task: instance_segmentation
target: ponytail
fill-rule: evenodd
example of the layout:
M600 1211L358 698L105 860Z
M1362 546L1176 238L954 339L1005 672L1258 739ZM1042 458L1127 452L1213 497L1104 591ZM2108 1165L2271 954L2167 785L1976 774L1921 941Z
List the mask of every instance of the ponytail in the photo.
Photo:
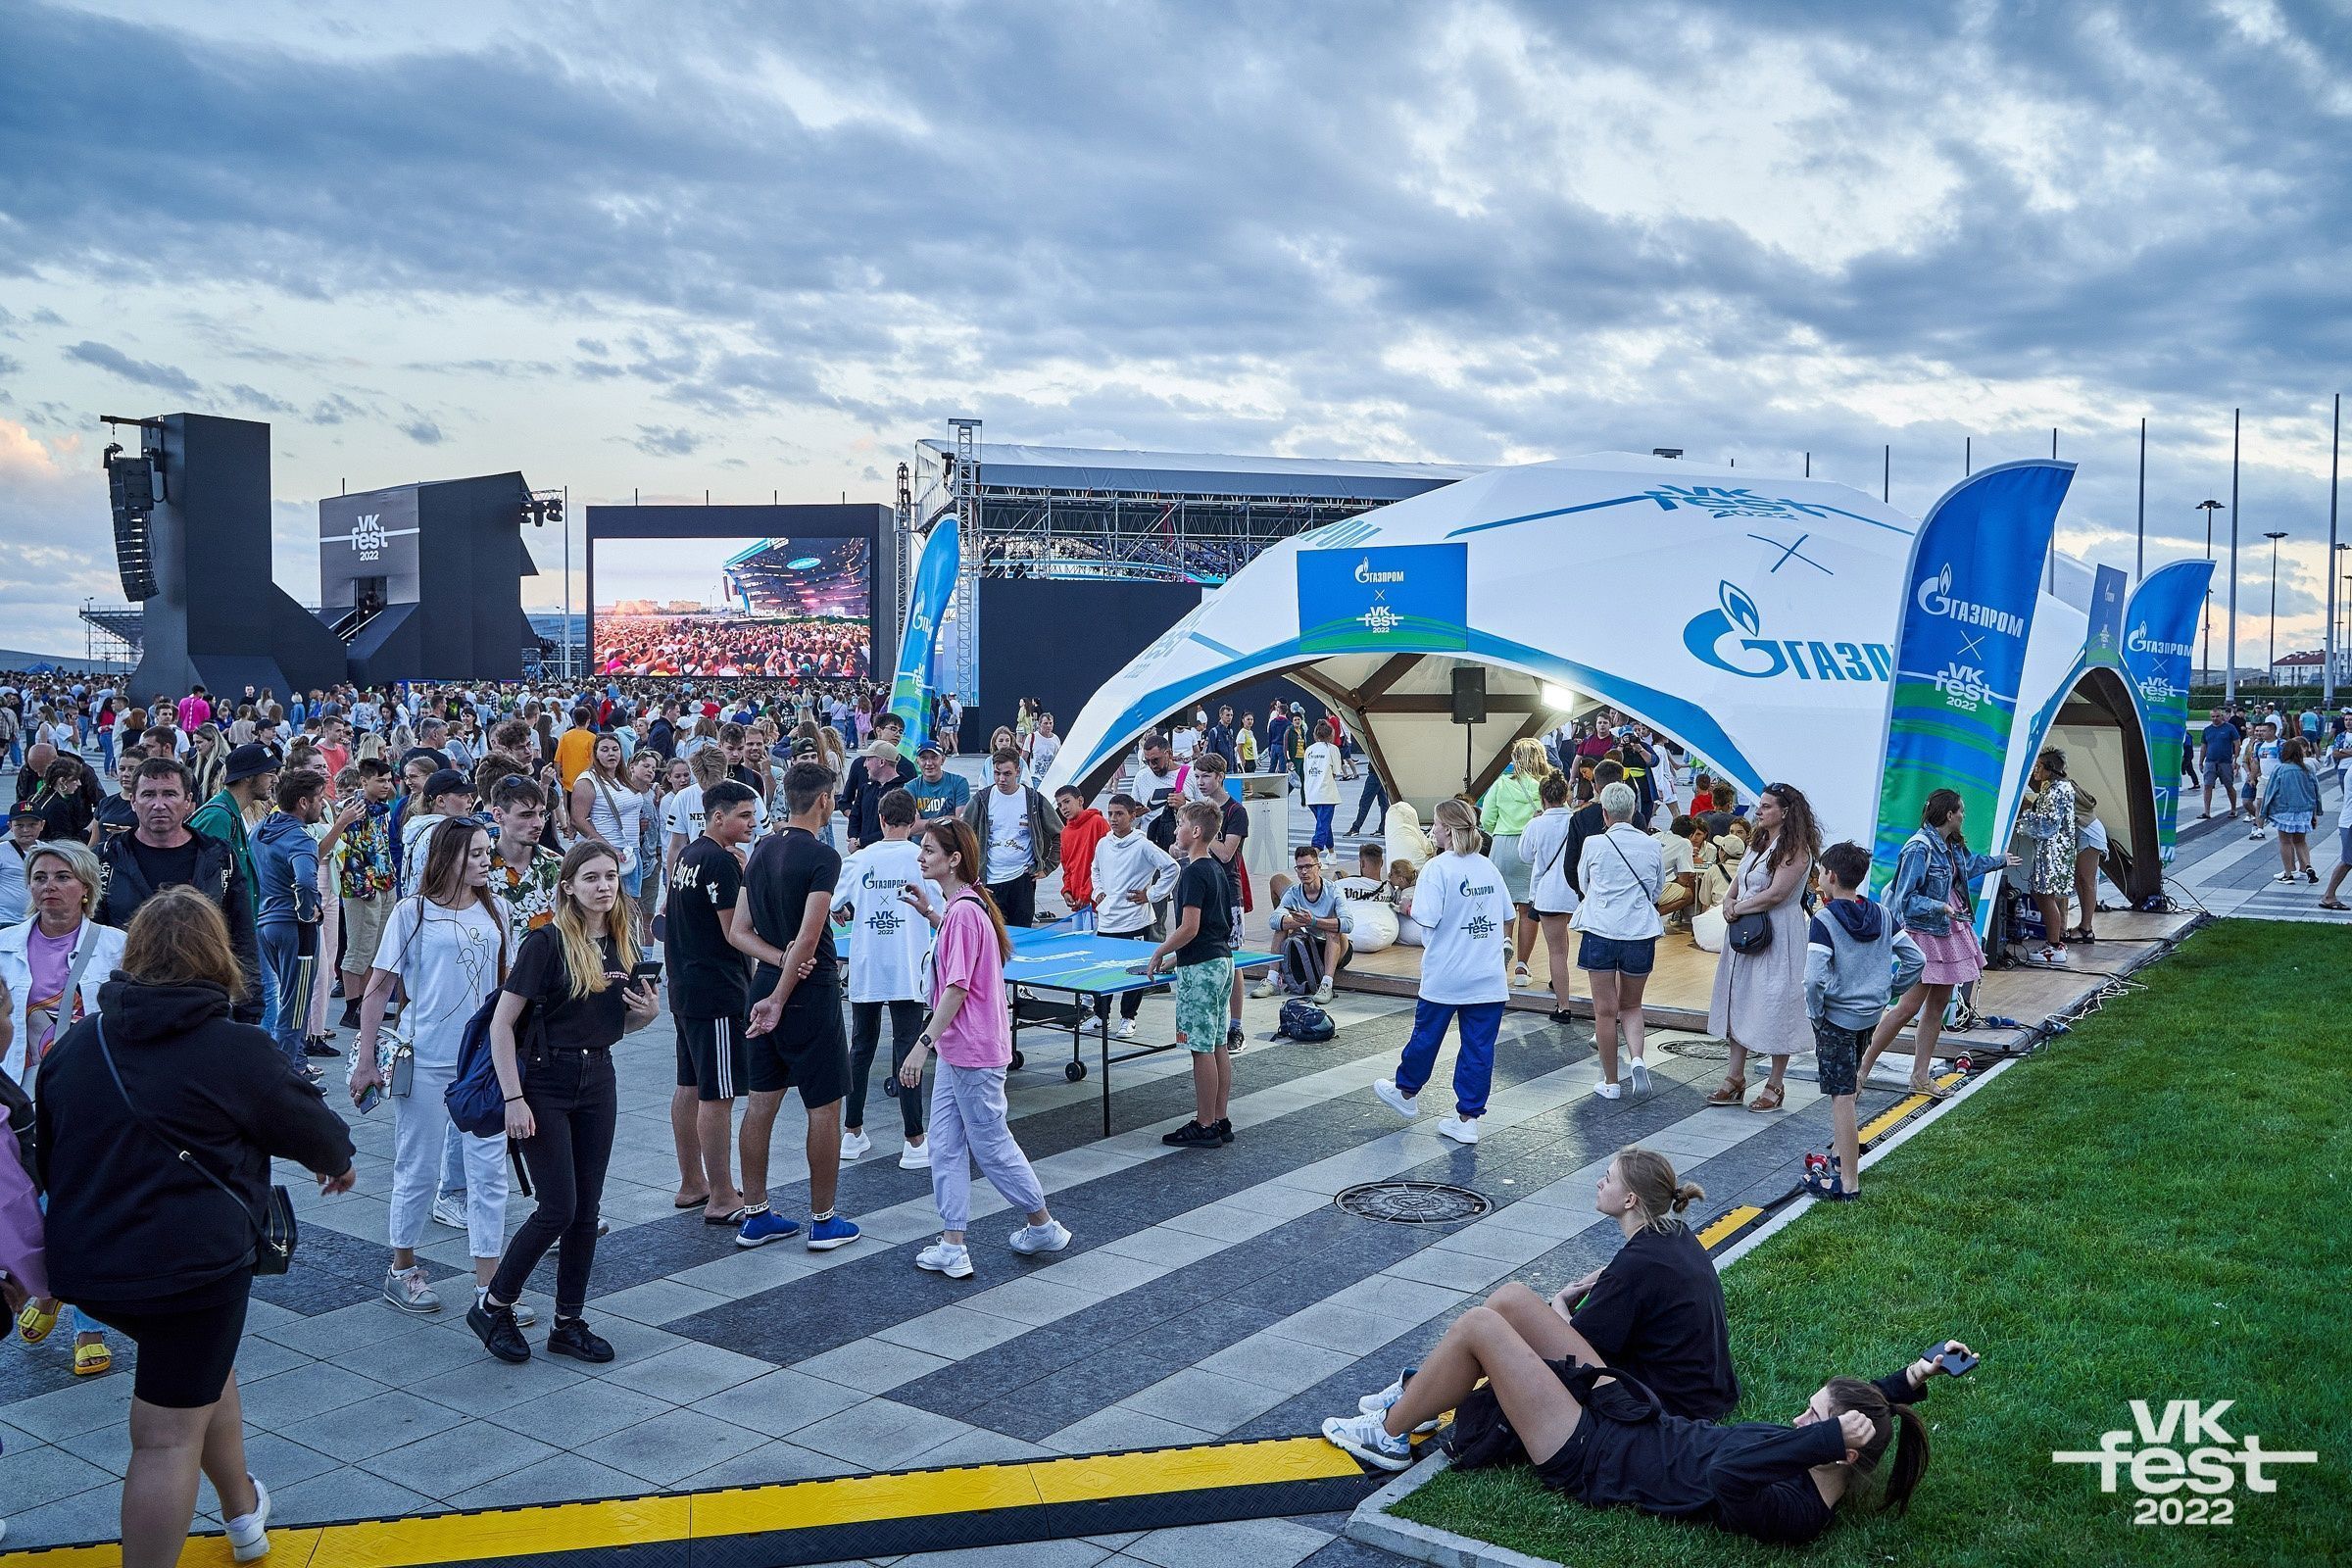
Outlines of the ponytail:
M1853 1466L1857 1474L1873 1474L1891 1446L1892 1462L1884 1481L1882 1506L1903 1514L1930 1463L1930 1447L1926 1427L1910 1404L1890 1402L1874 1385L1848 1377L1837 1377L1827 1384L1832 1420L1848 1409L1864 1415L1873 1425L1874 1436L1858 1452Z
M1699 1184L1680 1180L1668 1156L1637 1146L1626 1146L1613 1157L1620 1183L1635 1197L1646 1228L1667 1232L1679 1222L1674 1218L1707 1194Z

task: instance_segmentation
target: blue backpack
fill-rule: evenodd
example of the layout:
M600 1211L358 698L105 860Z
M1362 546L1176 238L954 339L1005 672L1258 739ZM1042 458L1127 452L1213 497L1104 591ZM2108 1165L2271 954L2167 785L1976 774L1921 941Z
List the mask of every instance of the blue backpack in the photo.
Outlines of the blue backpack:
M460 1131L477 1137L502 1136L506 1130L505 1096L495 1068L490 1032L491 1020L503 991L493 991L465 1026L454 1078L445 1091L445 1104L451 1121ZM538 1008L534 1004L516 1029L518 1068L530 1056L538 1032Z

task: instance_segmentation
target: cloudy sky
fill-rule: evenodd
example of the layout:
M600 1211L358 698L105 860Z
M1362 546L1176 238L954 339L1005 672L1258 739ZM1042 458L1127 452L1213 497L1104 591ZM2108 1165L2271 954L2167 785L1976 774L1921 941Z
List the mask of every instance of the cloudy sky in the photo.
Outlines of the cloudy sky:
M2280 649L2318 642L2328 523L2329 397L2352 379L2352 10L2315 4L1519 7L1501 4L596 4L0 3L0 646L79 652L78 602L115 598L96 416L193 409L271 421L279 582L315 599L318 495L514 467L574 499L889 500L894 465L953 415L978 415L998 440L1494 463L1660 444L1767 472L1814 469L1876 490L1891 443L1893 503L1917 513L1976 461L2058 452L2083 465L2060 533L2068 549L2131 565L2139 419L2149 419L2149 564L2204 550L2199 500L2230 500L2230 409L2244 408L2242 657L2263 657L2270 529L2280 529ZM537 598L560 597L560 542L545 534Z

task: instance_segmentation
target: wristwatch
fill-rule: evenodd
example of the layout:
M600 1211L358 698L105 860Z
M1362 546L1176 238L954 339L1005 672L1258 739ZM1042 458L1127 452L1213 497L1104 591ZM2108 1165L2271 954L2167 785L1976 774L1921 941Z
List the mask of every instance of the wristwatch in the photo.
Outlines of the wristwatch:
M916 1045L925 1050L934 1049L935 1043L933 1038L928 1032L919 1036Z

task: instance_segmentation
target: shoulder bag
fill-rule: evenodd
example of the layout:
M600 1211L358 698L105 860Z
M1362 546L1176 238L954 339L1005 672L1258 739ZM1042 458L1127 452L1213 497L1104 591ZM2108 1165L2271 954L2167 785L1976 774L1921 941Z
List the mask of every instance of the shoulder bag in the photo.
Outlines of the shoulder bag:
M1745 955L1763 952L1771 946L1774 937L1769 911L1752 911L1731 919L1727 924L1726 945L1728 950Z
M284 1185L272 1185L263 1213L257 1214L231 1187L144 1117L128 1095L107 1044L102 1013L92 1020L97 1047L110 1076L133 1120L148 1134L172 1152L177 1160L193 1169L231 1200L245 1215L256 1237L252 1273L259 1277L286 1274L298 1241L298 1228L290 1195Z
M618 808L609 784L602 776L593 772L588 775L614 817L616 838L626 829L625 817ZM620 873L625 876L633 872L638 865L638 852L636 846L614 843L611 847L614 850Z

